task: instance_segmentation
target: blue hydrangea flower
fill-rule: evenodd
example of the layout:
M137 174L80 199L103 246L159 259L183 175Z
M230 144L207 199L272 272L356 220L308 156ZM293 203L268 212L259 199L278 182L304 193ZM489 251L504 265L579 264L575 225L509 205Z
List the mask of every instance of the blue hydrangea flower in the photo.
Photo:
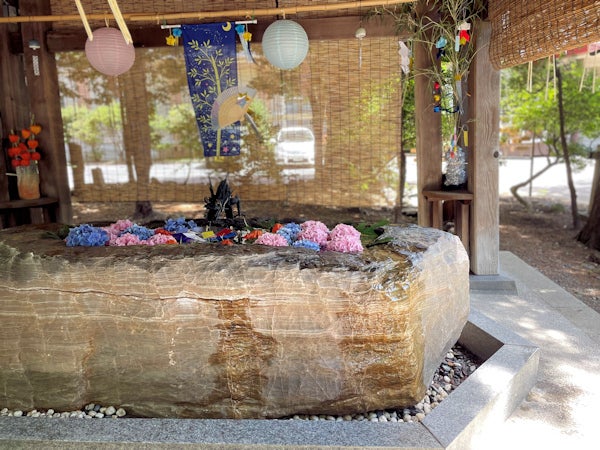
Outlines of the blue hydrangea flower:
M165 221L164 229L170 232L175 233L184 233L190 231L195 231L198 227L196 223L192 220L186 221L184 217L180 217L176 219L170 218Z
M301 229L300 225L293 222L286 224L281 228L276 233L284 236L290 245L296 240L299 233L300 233Z
M79 226L71 228L67 237L66 238L66 245L70 247L79 246L105 246L109 239L109 235L104 229L92 226L88 224L83 224Z
M302 239L304 240L298 240L293 243L292 246L295 247L305 248L317 251L321 250L320 249L320 245L317 243L313 241Z
M146 227L135 224L121 232L120 235L124 234L129 233L136 235L140 240L146 240L150 238L150 237L154 235L154 231Z

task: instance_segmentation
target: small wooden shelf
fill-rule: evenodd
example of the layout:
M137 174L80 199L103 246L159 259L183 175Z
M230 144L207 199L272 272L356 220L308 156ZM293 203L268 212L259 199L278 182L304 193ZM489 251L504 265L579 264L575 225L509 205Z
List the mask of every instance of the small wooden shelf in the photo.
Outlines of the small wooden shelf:
M430 211L431 217L431 223L433 228L443 229L443 202L450 201L454 203L454 210L455 232L461 240L468 254L469 252L469 242L470 236L469 232L470 210L470 204L474 198L473 194L466 191L445 191L437 190L433 191L427 190L422 192L424 197L431 205Z
M39 224L55 222L57 218L57 211L59 204L58 199L53 197L42 197L38 199L28 200L18 200L0 201L0 228L6 228L26 223Z

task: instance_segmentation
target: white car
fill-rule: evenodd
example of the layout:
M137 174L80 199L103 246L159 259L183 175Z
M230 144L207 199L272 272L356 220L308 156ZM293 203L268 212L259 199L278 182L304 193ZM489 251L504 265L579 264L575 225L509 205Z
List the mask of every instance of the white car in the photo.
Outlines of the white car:
M303 127L287 127L282 129L277 133L275 152L277 161L282 164L286 165L295 164L307 164L314 165L315 157L315 140L313 132L309 128Z

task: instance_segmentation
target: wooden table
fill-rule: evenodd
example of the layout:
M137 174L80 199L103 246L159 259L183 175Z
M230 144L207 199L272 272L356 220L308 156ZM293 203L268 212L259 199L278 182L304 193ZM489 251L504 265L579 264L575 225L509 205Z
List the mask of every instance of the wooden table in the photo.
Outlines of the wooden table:
M431 203L430 214L432 227L440 229L443 229L443 202L450 201L454 203L455 226L455 234L459 236L468 254L469 252L469 222L470 204L473 199L473 194L466 191L457 191L427 190L422 192L426 200Z

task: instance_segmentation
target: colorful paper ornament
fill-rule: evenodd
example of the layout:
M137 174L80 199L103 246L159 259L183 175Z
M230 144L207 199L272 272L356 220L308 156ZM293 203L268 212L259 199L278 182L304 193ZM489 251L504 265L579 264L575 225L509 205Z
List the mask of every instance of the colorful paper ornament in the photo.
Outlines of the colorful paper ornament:
M436 57L438 59L440 59L445 53L445 48L447 44L447 40L442 36L437 40L435 45L438 50Z
M442 111L441 104L441 87L440 83L436 81L435 83L434 81L433 96L433 108L434 112L440 112Z

